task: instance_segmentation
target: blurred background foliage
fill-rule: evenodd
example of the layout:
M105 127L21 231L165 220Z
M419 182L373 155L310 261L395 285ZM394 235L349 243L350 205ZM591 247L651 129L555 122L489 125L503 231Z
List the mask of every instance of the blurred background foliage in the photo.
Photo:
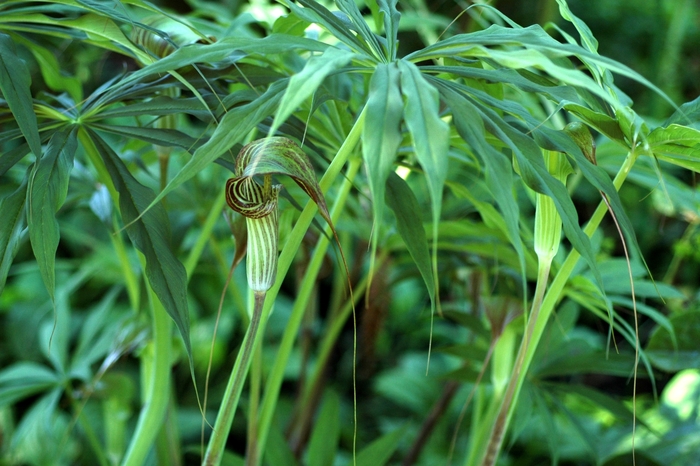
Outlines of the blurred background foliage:
M0 300L0 465L117 464L133 431L140 398L140 355L149 350L148 318L132 312L124 293L119 247L111 231L111 204L91 172L77 163L60 217L61 239L58 253L55 316L27 240L21 244ZM445 221L440 238L459 235L467 254L442 257L440 281L445 318L435 320L429 378L424 375L431 328L423 282L395 233L385 244L385 254L365 308L360 309L357 363L358 443L365 446L378 437L390 443L388 464L445 464L462 409L489 349L494 323L463 311L467 309L503 309L504 303L489 290L517 288L513 283L492 283L494 262L518 272L501 232L481 222L463 223L460 231ZM639 269L637 287L642 316L639 335L654 376L641 369L637 397L637 465L696 465L700 442L700 281L700 216L696 174L664 165L665 187L661 190L654 165L640 160L620 194L656 282L656 289ZM521 397L501 465L630 464L632 350L618 335L619 355L611 345L607 322L585 308L591 297L571 294L551 320ZM312 410L299 413L298 394L314 365L312 348L322 340L330 301L344 285L343 275L330 256L288 365L266 457L267 464L347 464L352 440L352 326L345 323ZM700 4L695 0L570 0L570 8L586 22L599 42L599 52L627 65L655 83L679 105L700 96ZM119 73L139 69L135 61L83 42L30 35L61 62L62 79L53 81L38 65L42 57L20 49L32 72L32 95L67 93L79 102ZM232 255L228 225L218 222L188 286L194 366L200 382L205 377L218 303ZM174 335L175 358L172 406L150 464L197 464L199 456L200 415L180 339ZM444 35L477 30L498 19L485 9L466 10L469 2L408 0L401 3L400 56L418 49ZM264 37L285 9L269 0L167 1L153 2L192 19L218 20L220 26L236 21L247 35ZM210 204L223 187L220 167L212 165L191 181L187 190L175 190L167 200L173 240L185 253L193 248L198 236L189 226L206 222ZM219 400L245 329L241 319L246 307L244 269L235 270L213 353L209 397ZM299 280L319 232L311 228L268 324L260 367L269 369L293 304L295 280ZM625 273L614 225L609 217L593 239L612 303L628 306ZM488 2L521 25L554 23L572 34L573 29L561 19L554 0ZM348 217L337 224L354 279L363 274L371 221ZM669 104L639 83L616 77L616 83L634 102L634 110L650 122L662 123L673 111ZM140 178L153 185L155 158L148 144L134 139L121 146L123 157L141 169ZM588 218L600 201L598 191L582 182L572 194L581 218ZM239 464L246 445L244 416L238 417L229 440L227 464ZM341 449L330 463L308 457L319 450L324 430L337 433ZM613 175L623 155L617 145L600 138L598 162ZM457 197L445 201L443 218L474 218L475 208ZM0 195L5 197L19 185L23 172L9 171L0 177ZM465 420L458 431L455 458L461 458L473 427ZM489 384L482 382L469 409L480 410ZM368 211L367 195L352 199L350 212ZM206 125L188 117L185 131L195 137ZM293 213L282 217L282 236L292 227ZM509 302L509 319L517 319L519 302ZM523 201L523 216L534 215L532 205ZM427 204L426 186L419 185L420 201ZM484 380L492 380L498 368L488 368ZM129 261L138 268L136 253L128 250ZM340 426L321 422L337 416Z

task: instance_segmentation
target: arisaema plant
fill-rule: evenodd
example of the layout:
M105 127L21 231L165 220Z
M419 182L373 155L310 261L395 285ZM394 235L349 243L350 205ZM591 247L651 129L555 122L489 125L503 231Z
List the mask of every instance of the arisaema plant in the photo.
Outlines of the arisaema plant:
M37 417L60 415L67 437L85 439L84 446L62 450L56 463L141 465L156 459L165 465L189 460L211 464L372 464L414 463L493 464L534 423L556 429L565 416L586 440L590 450L563 453L604 462L621 449L636 425L635 410L592 388L576 384L569 399L551 378L572 376L571 365L546 358L547 343L579 359L578 367L624 378L636 372L637 328L620 311L633 308L674 336L670 320L648 303L638 306L627 279L634 278L636 295L676 299L679 291L648 280L639 240L618 190L628 178L650 190L658 182L668 193L693 191L675 177L675 169L698 171L697 101L683 105L663 124L646 123L612 79L620 75L665 98L656 86L625 65L600 55L590 29L559 0L560 25L521 27L489 5L466 7L471 32L428 12L426 5L394 0L281 1L263 8L230 9L213 2L189 1L195 13L183 17L144 1L14 0L0 4L1 190L0 285L18 291L25 273L41 279L56 320L54 331L40 333L43 351L30 362L13 362L0 373L0 407L21 425L17 432L38 432ZM66 327L68 293L80 286L106 293L98 267L80 264L108 261L113 289L103 303L105 314L119 299L138 331L109 333L87 318L73 337ZM211 400L203 407L199 400L217 308L232 257L239 259L247 250L245 273L236 271L224 299L219 357L212 357ZM581 399L615 414L615 444L592 441ZM601 245L601 219L609 210L617 227L612 238L629 250L628 267L610 267ZM115 387L126 379L140 386L139 410L112 429L109 418L128 404ZM591 312L610 333L593 337L575 325L582 308ZM245 220L248 242L232 240L226 224L227 205ZM581 215L573 199L588 186L600 201L591 215ZM654 455L654 432L642 418L635 449ZM100 348L101 364L81 354L96 335L112 342L111 351ZM361 309L358 361L349 320L355 305ZM34 462L21 438L7 448L17 461ZM398 343L383 341L381 329L394 325L398 334L418 337ZM406 426L390 413L391 402L413 409ZM640 351L641 376L651 376L654 359ZM25 417L17 402L39 400ZM591 156L593 138L609 152ZM408 46L407 28L423 41ZM198 434L204 416L207 452ZM383 353L377 375L369 362ZM557 442L549 442L552 458L558 458ZM468 398L463 424L457 415ZM606 346L622 351L606 357ZM698 206L684 200L686 212ZM425 400L437 398L433 411Z

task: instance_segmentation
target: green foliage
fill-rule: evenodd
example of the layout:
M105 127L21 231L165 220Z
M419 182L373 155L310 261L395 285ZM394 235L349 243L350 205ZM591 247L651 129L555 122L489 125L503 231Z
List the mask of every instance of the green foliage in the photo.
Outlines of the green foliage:
M699 202L693 176L700 171L699 99L676 106L680 82L669 86L599 52L613 39L595 34L596 26L576 15L577 2L547 1L552 23L521 27L507 16L509 2L456 10L423 2L373 1L186 2L191 11L179 15L144 1L12 0L0 6L0 464L197 464L207 443L207 464L448 464L542 463L617 464L636 458L670 465L687 464L696 448L697 371ZM266 253L276 269L266 277L264 298L249 291L243 268L227 271L246 246L239 216L225 209L227 180L233 176L272 196L280 244ZM533 251L536 199L550 203L551 230L551 263L543 267ZM619 241L600 194L606 196L630 248L635 306ZM683 27L664 42L668 66L676 63L683 37L693 35ZM631 84L654 96L643 114L620 87ZM637 337L641 340L639 391L626 384L635 371ZM550 171L550 159L575 172L567 180ZM684 26L678 14L667 13L669 25ZM690 1L682 3L685 14L700 14ZM637 336L632 310L637 309L641 323ZM431 324L438 302L443 313Z

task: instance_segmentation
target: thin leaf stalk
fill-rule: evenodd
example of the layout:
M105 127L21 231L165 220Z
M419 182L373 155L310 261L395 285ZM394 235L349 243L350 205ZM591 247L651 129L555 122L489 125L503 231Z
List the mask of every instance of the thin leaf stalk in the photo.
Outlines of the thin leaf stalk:
M512 378L513 388L513 401L508 408L507 414L504 420L502 428L504 434L507 430L515 408L519 394L539 343L551 315L563 294L564 289L581 255L576 250L572 249L555 275L548 289L544 294L537 315L531 314L528 324L528 344L520 346L518 357L518 361L521 361L518 376ZM637 157L636 151L633 147L628 153L613 181L614 188L619 191L633 167ZM602 199L583 231L590 238L597 229L608 210L607 204ZM540 281L538 277L538 285Z
M250 346L254 349L258 342L258 326L261 334L264 330L264 323L260 327L260 321L266 322L283 281L291 265L304 236L312 221L318 209L314 201L309 200L306 205L288 238L278 258L277 275L275 282L267 292L269 299L259 301L262 308L262 315L252 314L255 319L251 322L243 342L242 347ZM353 152L360 138L365 114L364 108L350 132L326 171L319 183L322 192L326 192L332 183L340 174L341 170ZM203 464L210 465L219 465L230 427L230 423L224 434L223 427L218 433L216 424L207 449ZM230 378L218 416L223 416L232 418L242 389L242 382L233 386L234 380ZM247 367L241 372L240 352L231 374L240 372L243 377L247 374ZM265 412L266 401L264 397L260 412ZM258 445L264 445L264 439L259 439Z
M330 242L329 237L330 227L328 227L325 235L320 236L318 243L312 254L311 259L299 289L298 294L278 350L276 359L267 381L259 416L259 427L257 443L258 451L254 456L259 461L254 465L258 465L265 447L284 374L285 369L300 327L305 311ZM336 200L330 212L333 222L337 221L344 208L355 177L363 161L359 156L350 160L343 185L336 196ZM295 234L296 226L291 234ZM303 233L305 229L296 233Z
M130 445L122 462L122 466L140 466L144 463L163 424L168 406L171 378L170 372L171 364L172 321L152 289L148 285L148 293L152 316L153 337L150 347L151 351L145 351L141 363L148 366L150 374L146 374L145 395L143 405L136 428L132 437Z
M246 375L250 365L252 352L259 336L258 329L260 325L262 311L266 293L258 291L254 293L254 307L251 319L227 385L224 394L211 437L202 464L209 466L219 465L221 461L227 440L241 394Z

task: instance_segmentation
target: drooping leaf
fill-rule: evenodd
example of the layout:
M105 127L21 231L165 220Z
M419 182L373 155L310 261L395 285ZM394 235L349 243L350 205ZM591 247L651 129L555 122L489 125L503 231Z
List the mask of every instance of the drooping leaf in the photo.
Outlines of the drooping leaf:
M458 133L480 157L486 167L485 174L486 183L501 211L506 228L504 232L516 251L521 265L521 271L525 274L525 256L518 223L519 217L519 210L516 198L513 193L514 180L512 170L512 162L503 154L486 141L484 123L476 107L461 95L449 88L443 88L442 92L445 100L449 105L453 115L453 120Z
M152 190L139 183L133 176L120 158L105 141L94 132L90 132L89 136L103 160L115 188L119 194L119 209L124 222L127 226L126 231L133 244L144 255L146 262L146 276L151 287L178 328L183 339L190 361L192 361L192 355L189 332L189 317L186 298L187 280L185 268L173 252L170 242L169 221L164 207L160 204L153 204L154 194ZM150 210L146 210L150 205Z
M292 77L289 81L287 88L276 112L274 122L269 131L267 136L273 136L282 123L295 111L301 103L314 94L324 79L331 73L345 65L349 62L353 54L345 50L334 47L329 47L322 55L311 57L306 63L303 69Z
M439 91L425 80L417 66L410 62L401 59L398 64L401 75L401 90L406 103L404 112L406 124L412 137L415 154L424 171L428 184L432 205L433 239L433 264L434 274L437 274L437 256L438 226L441 213L443 188L447 176L449 139L449 126L439 117Z
M367 111L362 133L362 153L373 203L374 231L379 231L383 220L385 186L392 169L402 138L400 124L403 114L403 101L399 88L400 73L395 63L378 65L370 81L370 88L366 106ZM373 262L376 251L379 235L374 233L371 244L371 257Z
M425 283L431 302L435 302L435 281L428 248L428 243L423 224L419 214L421 209L415 196L406 182L394 173L390 173L386 183L386 193L385 197L387 206L395 213L397 230L403 240Z
M4 288L9 270L20 244L25 223L25 210L27 186L27 177L18 188L18 189L0 201L0 218L4 219L0 223L0 294Z
M76 132L74 128L69 127L62 131L56 132L49 141L45 154L36 162L35 167L30 176L28 187L28 212L27 219L31 244L41 275L50 297L54 299L55 279L55 258L60 236L56 213L63 203L67 195L69 178L77 145Z
M35 156L39 157L41 153L41 142L39 134L36 115L33 109L32 95L30 91L31 77L25 62L18 55L15 44L8 35L0 33L0 89L21 131Z

